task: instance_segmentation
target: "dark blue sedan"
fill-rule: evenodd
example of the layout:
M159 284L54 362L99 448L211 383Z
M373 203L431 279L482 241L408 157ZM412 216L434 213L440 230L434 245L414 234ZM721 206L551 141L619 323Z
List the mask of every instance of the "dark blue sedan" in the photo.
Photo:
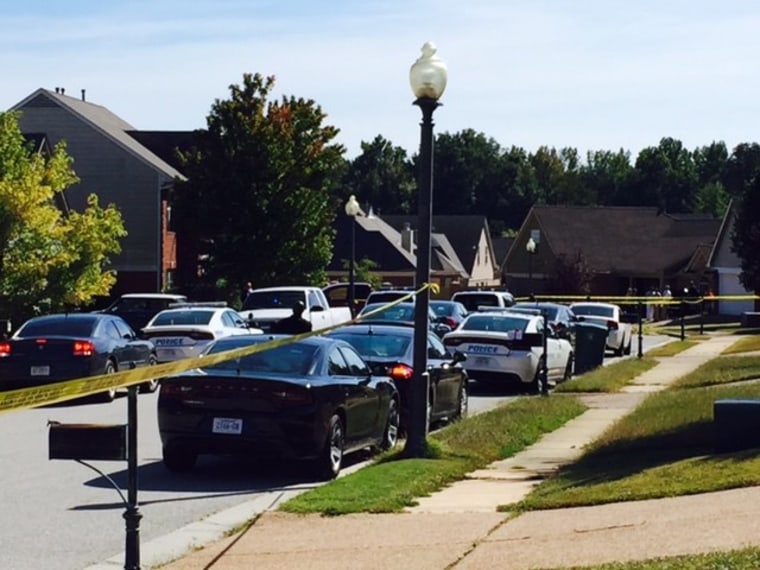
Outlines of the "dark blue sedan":
M5 390L50 384L74 379L113 373L121 370L156 364L154 345L149 341L141 340L121 317L106 314L90 313L66 313L35 317L25 322L8 340L0 341L0 389ZM103 393L103 398L108 401L115 399L116 387ZM156 390L155 382L140 387L144 391Z

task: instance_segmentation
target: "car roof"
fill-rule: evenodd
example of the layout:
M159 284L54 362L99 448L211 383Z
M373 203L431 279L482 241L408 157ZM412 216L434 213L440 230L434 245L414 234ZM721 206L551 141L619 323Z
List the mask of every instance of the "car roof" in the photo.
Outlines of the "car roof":
M522 301L514 304L513 307L522 308L539 307L549 307L553 308L558 307L569 308L569 306L561 303L546 302L540 301L536 302L530 301Z
M614 308L619 308L619 305L610 303L603 302L585 301L578 301L580 302L575 302L571 304L571 308L575 306L595 306L611 308L616 307Z
M371 331L378 334L391 334L405 336L412 336L415 330L411 327L400 325L370 323L360 324L347 325L333 330L325 334L325 336L330 336L334 333L368 333Z
M187 296L178 294L156 293L128 293L120 296L120 298L140 298L163 299L170 300L181 299L185 299Z

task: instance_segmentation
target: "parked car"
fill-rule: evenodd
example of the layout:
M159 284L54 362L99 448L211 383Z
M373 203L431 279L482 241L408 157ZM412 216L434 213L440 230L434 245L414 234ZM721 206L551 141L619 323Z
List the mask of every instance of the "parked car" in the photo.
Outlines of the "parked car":
M462 303L470 313L480 310L481 307L490 308L506 308L512 306L515 302L512 294L508 291L486 290L465 290L456 292L452 295L451 300Z
M270 332L271 328L274 323L292 315L294 306L299 302L303 304L303 318L312 323L312 330L319 330L351 321L353 317L350 308L346 306L331 306L322 290L318 287L302 286L283 286L254 289L247 295L240 313L250 326L261 329L265 332Z
M75 379L114 373L121 370L156 364L155 347L150 341L139 339L136 334L120 316L97 313L66 313L35 317L28 320L7 340L0 341L0 388L4 390L44 385ZM102 398L110 402L115 398L116 390L115 386L103 393ZM141 391L155 390L154 382L140 386Z
M430 306L438 318L444 323L450 326L452 330L458 327L464 319L469 313L466 307L460 302L447 300L430 300Z
M469 315L457 329L444 336L443 341L449 350L459 350L466 355L467 360L464 366L470 378L477 381L494 382L517 381L518 385L527 386L533 391L538 391L544 356L543 345L543 317L539 315L507 311L477 312ZM546 339L547 351L547 378L550 384L567 380L572 376L573 350L567 339L558 338L549 327L549 334Z
M372 323L377 324L405 324L410 326L414 326L415 318L415 304L408 302L401 302L386 308L385 303L368 303L356 317L364 324ZM450 326L444 322L429 307L428 312L428 317L429 329L442 337L451 330Z
M605 325L608 330L606 348L613 351L618 356L631 354L633 332L631 323L625 321L621 307L616 304L586 301L587 302L578 302L570 304L570 307L576 315L583 317L585 321Z
M176 303L183 303L188 301L187 296L176 294L154 293L131 293L122 295L101 312L113 315L117 315L124 319L134 331L140 331L154 315Z
M349 342L373 369L377 374L388 374L393 380L400 395L401 413L401 425L404 429L408 425L409 413L409 401L413 371L414 328L410 327L391 325L355 324L333 330L325 335ZM430 390L428 398L428 420L431 425L440 422L456 420L466 416L468 407L468 376L460 363L466 359L463 354L457 351L450 353L434 333L429 331L427 341L427 358Z
M280 335L242 335L222 338L212 343L204 354L203 358L235 349L251 348L253 353L165 378L160 386L158 402L158 425L163 448L163 463L172 472L191 470L199 454L243 454L249 456L269 456L308 461L317 477L327 479L338 476L345 454L369 447L388 449L396 446L399 423L399 395L392 380L387 376L376 375L351 345L339 339L316 336L281 344L264 344L272 340L284 340L292 337Z
M558 303L544 302L519 302L509 308L512 310L524 310L542 312L546 315L549 324L554 330L558 337L563 338L567 338L575 347L575 324L584 318L577 316L569 306Z
M400 299L404 299L404 302L409 302L413 303L415 298L415 289L380 289L371 292L366 299L366 305L373 304L386 304Z
M225 302L219 303L190 303L181 307L164 310L155 315L142 330L142 337L150 340L155 344L158 363L168 362L183 358L196 357L213 341L223 337L248 334L262 334L263 330L250 327L238 312L226 306Z

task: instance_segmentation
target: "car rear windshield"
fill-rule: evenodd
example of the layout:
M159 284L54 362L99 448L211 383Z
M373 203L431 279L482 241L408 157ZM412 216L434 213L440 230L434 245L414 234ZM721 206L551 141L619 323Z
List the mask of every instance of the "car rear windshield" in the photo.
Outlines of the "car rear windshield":
M507 316L489 315L474 315L467 318L462 325L462 330L474 330L502 332L515 331L525 331L529 320Z
M90 337L97 322L96 318L79 318L73 319L61 318L32 321L23 325L16 336L23 337L60 336L83 337Z
M479 306L502 306L499 302L499 297L495 294L457 294L451 299L463 304L467 309L469 311L477 311Z
M215 311L207 310L195 311L172 311L159 313L155 318L151 326L191 325L207 325L211 320Z
M299 301L305 304L306 299L304 291L288 290L286 291L254 291L248 294L244 302L243 310L272 309L290 309Z
M398 336L355 333L340 333L331 335L346 341L352 345L363 358L370 360L377 357L400 357L405 355L411 342L411 336Z
M408 297L411 302L414 298L413 291L388 291L384 292L372 292L367 298L367 303L379 303L384 304L392 302L405 297Z
M368 317L370 319L400 321L409 322L414 321L414 307L410 305L396 305L383 310L378 310L385 306L381 303L374 304L368 305L359 313L363 316L370 312L377 311Z
M576 315L609 317L614 317L614 309L610 307L591 305L575 305L571 308Z
M300 375L306 374L313 361L317 346L300 343L293 343L271 348L239 358L226 361L208 368L219 370L239 370L243 372L267 372ZM209 350L209 354L226 351L234 348L227 343L217 344Z

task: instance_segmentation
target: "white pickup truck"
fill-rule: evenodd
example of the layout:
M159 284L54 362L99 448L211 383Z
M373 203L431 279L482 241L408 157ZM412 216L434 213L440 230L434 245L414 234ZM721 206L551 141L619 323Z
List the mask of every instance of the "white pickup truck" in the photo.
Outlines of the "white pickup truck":
M353 318L348 307L331 307L323 291L319 287L301 286L281 286L255 289L247 295L240 313L250 326L262 329L265 333L269 332L273 323L291 315L294 304L299 301L303 303L305 307L302 317L312 323L312 330L318 330L349 321Z

